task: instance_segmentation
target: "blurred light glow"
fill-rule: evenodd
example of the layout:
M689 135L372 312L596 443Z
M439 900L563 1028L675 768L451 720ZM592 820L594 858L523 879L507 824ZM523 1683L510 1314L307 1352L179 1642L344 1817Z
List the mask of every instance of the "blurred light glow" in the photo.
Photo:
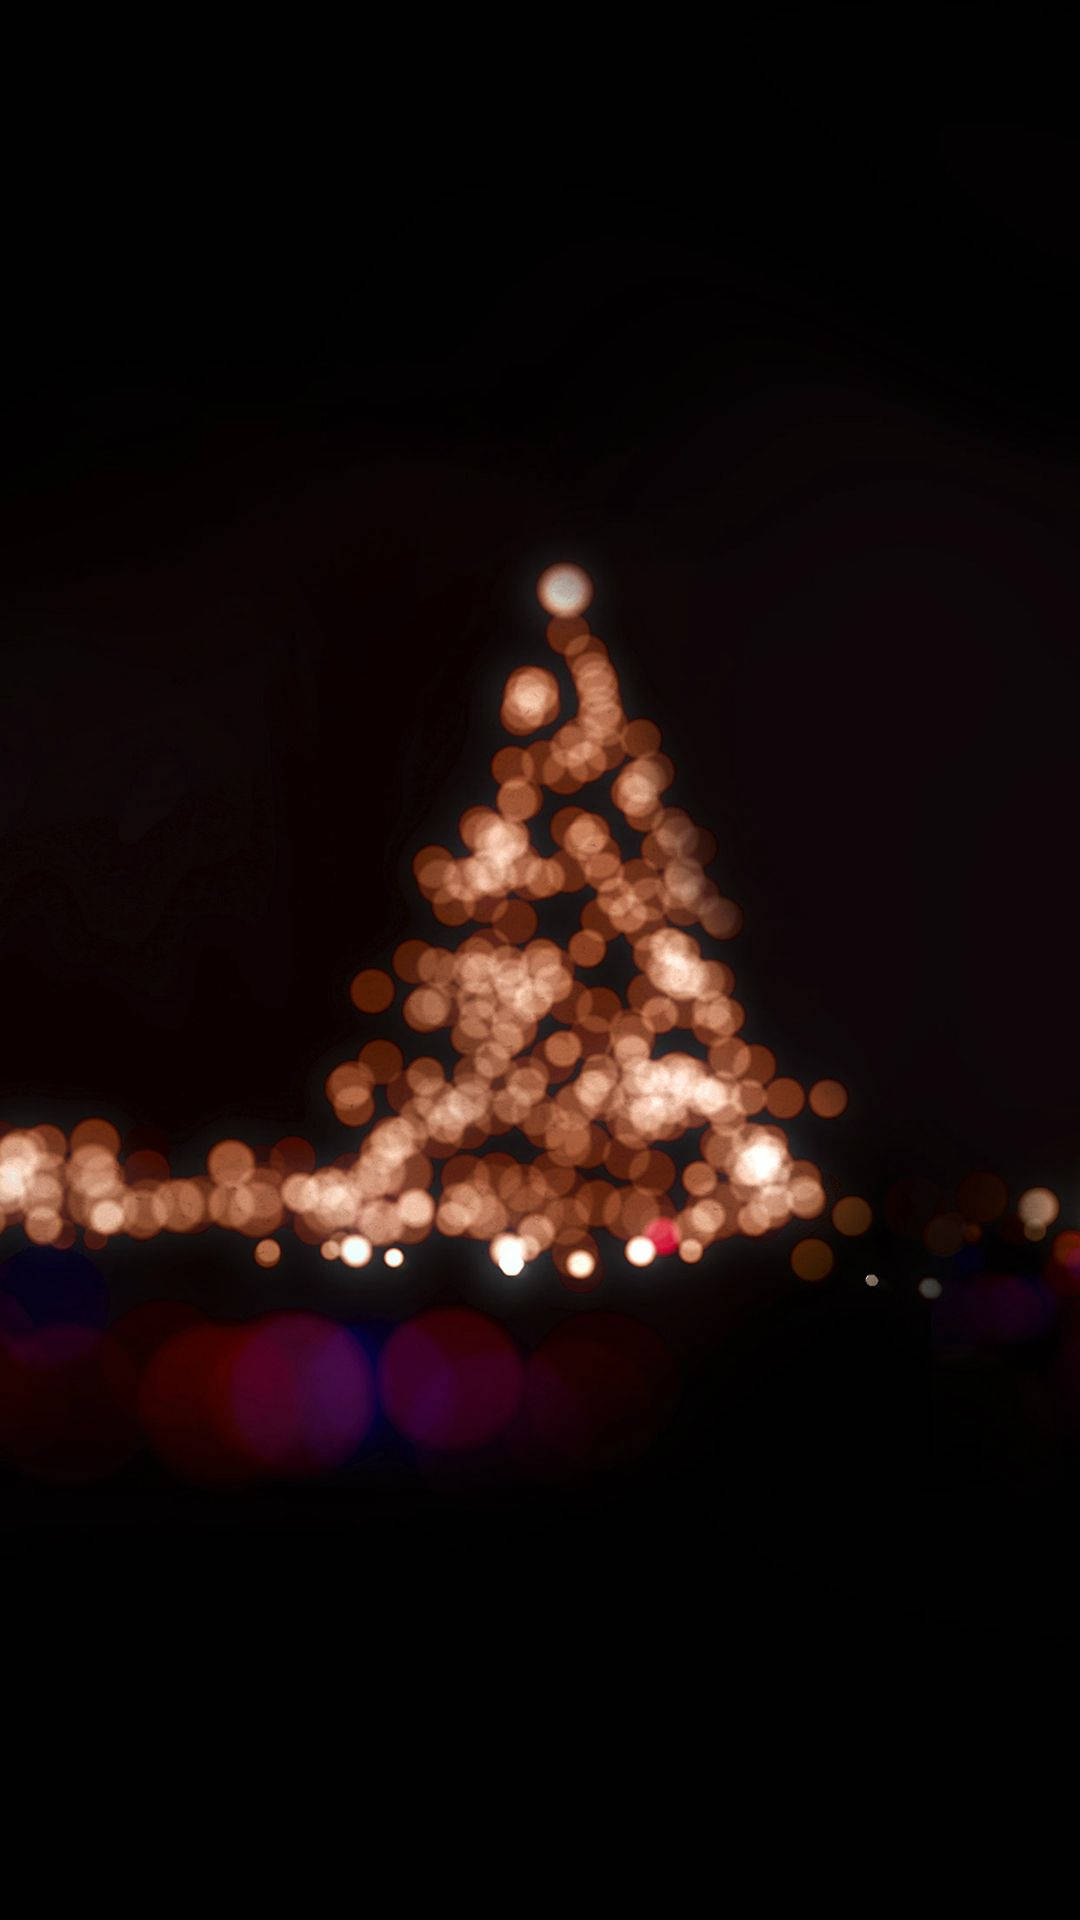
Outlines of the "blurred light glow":
M867 1231L872 1223L872 1210L865 1200L856 1196L847 1196L838 1201L832 1209L832 1219L836 1230L849 1237L859 1236Z
M674 1221L665 1217L652 1220L646 1229L646 1235L652 1242L658 1255L668 1255L676 1252L679 1245L679 1231Z
M593 597L593 584L587 573L577 564L562 562L548 567L538 579L536 591L541 604L548 613L558 618L570 618L584 614Z
M389 974L379 969L365 969L356 975L351 984L350 993L354 1003L362 1012L371 1013L383 1011L391 1005L394 995L394 984Z
M558 714L560 703L558 682L548 668L524 667L515 670L508 678L504 691L501 713L502 725L510 732L520 735L532 733L552 723Z
M1059 1202L1056 1195L1046 1187L1034 1187L1024 1192L1019 1200L1017 1210L1025 1227L1046 1229L1057 1217L1059 1212Z
M466 1308L435 1308L422 1313L395 1329L383 1348L378 1365L378 1393L388 1420L419 1450L435 1453L467 1453L486 1446L508 1426L520 1405L524 1370L516 1347L504 1331L485 1316Z
M372 1246L370 1241L360 1234L349 1234L343 1238L340 1248L340 1257L344 1264L351 1268L360 1268L369 1262L372 1256Z
M649 1265L656 1258L656 1248L652 1240L644 1234L632 1236L627 1243L625 1251L627 1260L634 1266L641 1267Z
M519 1235L503 1234L498 1236L492 1244L491 1253L502 1274L515 1277L523 1271L526 1261L526 1248L524 1240Z
M809 1103L813 1112L820 1117L836 1117L846 1109L848 1097L846 1089L836 1080L824 1079L816 1083L810 1088Z
M773 1142L759 1142L750 1146L740 1155L735 1167L736 1177L745 1184L766 1184L776 1176L783 1163L783 1150Z
M827 1243L817 1238L809 1238L798 1243L791 1253L791 1265L797 1276L808 1281L817 1281L825 1278L832 1270L834 1263L834 1255Z

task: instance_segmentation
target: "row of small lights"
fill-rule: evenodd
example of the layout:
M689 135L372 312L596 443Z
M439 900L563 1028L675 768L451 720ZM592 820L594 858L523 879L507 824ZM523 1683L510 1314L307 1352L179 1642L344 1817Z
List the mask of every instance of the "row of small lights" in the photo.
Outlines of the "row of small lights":
M933 1277L925 1277L918 1282L917 1292L926 1300L932 1301L940 1298L943 1290L940 1281ZM868 1287L875 1288L881 1284L880 1277L874 1273L868 1273L865 1277L865 1283Z
M371 1262L374 1250L371 1242L362 1234L350 1234L340 1240L330 1239L322 1243L320 1250L325 1260L339 1259L349 1268L360 1269ZM503 1275L510 1277L519 1275L526 1265L525 1244L517 1235L500 1235L490 1250ZM644 1235L632 1237L625 1248L626 1257L633 1266L642 1267L650 1263L657 1253L654 1243ZM595 1257L586 1249L579 1249L568 1255L567 1268L573 1278L584 1281L595 1271ZM263 1238L254 1247L254 1258L260 1266L268 1268L278 1264L282 1250L279 1241ZM383 1252L384 1265L397 1270L404 1264L405 1255L401 1248L392 1245Z
M328 1260L338 1258L349 1268L360 1269L372 1260L373 1247L363 1235L352 1234L339 1241L332 1240L322 1243L321 1254ZM517 1236L507 1235L492 1250L500 1270L506 1277L515 1277L523 1272L526 1263L523 1243ZM640 1268L649 1265L656 1256L656 1246L646 1235L632 1237L625 1247L625 1256L630 1264ZM573 1279L584 1280L591 1276L595 1268L595 1259L585 1248L571 1253L567 1260L567 1268ZM254 1249L256 1262L265 1267L276 1265L282 1249L276 1240L262 1240ZM940 1281L932 1276L919 1280L917 1291L925 1300L932 1301L941 1297L943 1289ZM404 1264L404 1252L396 1246L384 1250L383 1261L389 1268L398 1269ZM877 1273L867 1273L864 1284L874 1289L881 1283Z
M327 1261L338 1257L348 1268L359 1269L370 1263L374 1251L370 1242L362 1235L352 1234L339 1241L332 1239L322 1243L320 1251ZM526 1262L524 1244L517 1236L503 1235L491 1249L500 1270L506 1277L515 1277L523 1272ZM631 1237L625 1248L625 1257L630 1264L640 1269L655 1260L657 1250L652 1240L644 1235ZM584 1281L595 1271L595 1259L587 1249L580 1249L568 1255L567 1268L573 1278ZM255 1260L264 1267L276 1266L282 1249L276 1240L262 1240L254 1248ZM935 1300L942 1295L942 1285L936 1278L926 1277L918 1282L918 1293L927 1300ZM396 1246L384 1250L383 1261L389 1268L398 1269L404 1264L404 1252ZM864 1283L873 1289L881 1283L878 1274L868 1273Z
M1029 1188L1020 1198L1017 1210L1028 1238L1038 1242L1060 1212L1058 1199L1048 1188ZM374 1248L364 1235L353 1233L340 1240L332 1238L322 1243L321 1252L325 1259L340 1258L346 1266L359 1270L372 1260ZM526 1242L519 1236L507 1233L498 1235L490 1247L491 1256L502 1273L509 1278L521 1275L527 1263ZM650 1265L657 1255L657 1246L649 1234L636 1234L627 1241L624 1251L629 1264L640 1269ZM586 1281L595 1271L596 1262L592 1253L583 1248L571 1252L566 1261L568 1274L575 1280ZM282 1250L279 1241L263 1238L254 1246L254 1258L262 1267L276 1266ZM931 1275L918 1281L918 1293L929 1302L942 1297L942 1283ZM404 1265L404 1252L393 1245L383 1252L384 1263L394 1270ZM864 1282L871 1289L881 1284L880 1275L867 1273Z

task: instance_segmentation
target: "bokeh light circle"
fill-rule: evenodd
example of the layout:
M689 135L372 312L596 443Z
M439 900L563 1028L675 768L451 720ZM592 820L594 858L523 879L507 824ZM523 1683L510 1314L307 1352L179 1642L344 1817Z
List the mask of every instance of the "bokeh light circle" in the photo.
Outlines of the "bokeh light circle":
M475 1450L488 1444L511 1423L522 1395L523 1371L517 1348L506 1332L488 1317L467 1308L435 1308L422 1313L397 1328L384 1346L378 1365L378 1395L391 1424L417 1448L438 1451Z
M537 582L537 596L543 608L554 617L572 618L583 614L593 599L593 584L587 573L577 564L563 562L547 567Z

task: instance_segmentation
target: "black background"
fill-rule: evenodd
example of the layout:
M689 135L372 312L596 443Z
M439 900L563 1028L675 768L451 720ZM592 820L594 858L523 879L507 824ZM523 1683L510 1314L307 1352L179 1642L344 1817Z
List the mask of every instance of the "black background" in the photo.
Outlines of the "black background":
M1077 335L1074 143L1045 126L917 120L854 128L832 117L809 133L713 148L681 179L501 185L489 178L365 204L362 219L252 205L213 224L192 207L65 206L18 245L5 390L0 805L0 993L4 1119L72 1121L99 1111L192 1168L215 1133L321 1136L321 1079L357 1035L347 981L427 921L408 884L408 857L484 794L505 668L546 654L533 582L553 558L579 559L597 582L590 618L622 674L627 705L661 725L682 802L719 837L714 876L747 915L730 958L749 1028L799 1078L838 1077L852 1089L848 1116L816 1136L814 1158L856 1192L917 1172L945 1189L978 1166L1054 1187L1073 1218L1080 1028L1075 1017ZM551 1526L615 1515L622 1541L713 1536L721 1514L827 1498L846 1559L885 1553L894 1590L925 1598L925 1515L997 1499L1003 1414L991 1391L961 1454L950 1403L933 1453L925 1319L903 1272L874 1299L860 1291L862 1250L811 1293L786 1279L786 1251L732 1276L727 1247L662 1308L693 1358L695 1391L675 1435L618 1484L544 1508ZM158 1522L212 1507L158 1489L131 1504L40 1502L34 1512ZM248 1512L251 1526L357 1524L348 1493ZM469 1502L424 1497L428 1525L458 1537ZM535 1525L535 1502L502 1493L499 1526ZM204 1241L205 1287L228 1289L234 1269ZM369 1493L395 1527L414 1496Z

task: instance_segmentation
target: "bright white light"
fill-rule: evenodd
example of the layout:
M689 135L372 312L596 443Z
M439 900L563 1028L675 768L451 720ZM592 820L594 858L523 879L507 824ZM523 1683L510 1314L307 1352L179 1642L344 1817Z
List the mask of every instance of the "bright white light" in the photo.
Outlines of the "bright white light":
M570 617L582 614L591 601L593 593L592 581L582 568L572 563L560 563L546 569L537 583L537 595L544 609L553 616Z
M690 936L668 928L652 936L646 944L648 973L660 989L677 997L697 996L704 977L704 967L698 943Z
M595 1260L593 1254L586 1249L576 1249L568 1255L566 1263L568 1274L573 1278L583 1280L589 1278L595 1270Z
M350 1234L343 1239L340 1248L340 1257L347 1266L357 1268L364 1266L371 1259L372 1249L370 1241L360 1234Z
M872 1287L876 1287L879 1283L879 1278L876 1274L870 1273L865 1276L865 1285Z
M736 1177L743 1184L767 1184L778 1174L783 1163L783 1151L774 1141L759 1141L742 1152L736 1164Z
M391 1268L398 1268L404 1264L404 1255L401 1249L397 1247L388 1247L384 1254L384 1263Z
M635 1235L626 1243L626 1257L631 1264L640 1267L644 1267L652 1262L656 1254L656 1249L652 1240L644 1235Z
M522 1272L525 1264L525 1243L519 1236L508 1234L498 1235L492 1246L491 1250L496 1262L503 1274L510 1276L516 1276Z

